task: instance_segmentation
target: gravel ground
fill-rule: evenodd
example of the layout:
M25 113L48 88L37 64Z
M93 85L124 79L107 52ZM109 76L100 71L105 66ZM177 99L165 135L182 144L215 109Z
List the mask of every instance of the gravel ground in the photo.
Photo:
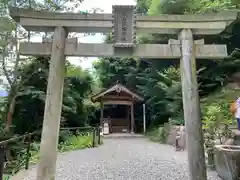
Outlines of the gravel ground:
M58 163L56 180L147 180L188 180L187 164L186 159L186 152L175 152L174 148L170 146L154 143L146 139L143 138L139 139L108 139L104 140L104 145L98 148L80 150L60 155L58 159ZM36 168L32 166L31 170L20 172L16 178L16 180L36 180ZM215 172L208 172L209 180L220 180Z

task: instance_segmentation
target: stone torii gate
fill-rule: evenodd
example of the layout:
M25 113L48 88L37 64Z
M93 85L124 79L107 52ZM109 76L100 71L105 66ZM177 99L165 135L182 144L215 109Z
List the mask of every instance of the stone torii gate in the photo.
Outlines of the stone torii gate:
M195 59L222 59L227 56L227 52L226 45L205 45L203 40L194 40L193 35L210 35L219 34L233 23L237 18L237 12L229 12L217 14L203 15L170 15L148 16L140 16L136 15L134 6L113 6L113 14L84 14L44 12L39 12L20 9L10 9L10 15L28 31L54 32L54 36L52 41L46 41L42 43L34 43L24 42L20 44L20 51L21 55L36 55L51 56L49 76L48 81L44 120L40 153L40 160L38 166L37 180L51 180L55 179L55 174L58 138L61 112L65 66L65 56L120 57L136 57L156 59L180 59L184 113L185 122L187 134L187 146L188 152L189 174L190 180L206 180L206 171L203 142L202 124L201 123L198 91L197 84ZM114 37L114 44L91 44L77 43L77 39L67 39L68 32L98 32L102 33L109 32L112 30ZM136 32L149 33L176 34L180 38L177 40L169 40L169 44L136 44Z

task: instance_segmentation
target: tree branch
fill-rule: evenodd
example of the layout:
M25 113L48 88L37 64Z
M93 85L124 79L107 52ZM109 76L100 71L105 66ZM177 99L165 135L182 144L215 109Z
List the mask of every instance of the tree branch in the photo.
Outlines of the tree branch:
M16 48L16 59L14 68L13 73L13 77L14 81L13 79L13 84L16 84L17 79L18 75L18 70L19 66L18 68L19 65L20 57L18 45L18 41L17 40L15 44ZM17 33L18 31L18 25L16 25L15 35L15 39L19 38L18 37Z
M6 61L5 63L6 57L7 45L4 45L3 49L2 58L2 64L3 72L10 86L12 86L12 81L8 73L6 66ZM6 35L5 36L5 42L7 42L8 38L8 34Z

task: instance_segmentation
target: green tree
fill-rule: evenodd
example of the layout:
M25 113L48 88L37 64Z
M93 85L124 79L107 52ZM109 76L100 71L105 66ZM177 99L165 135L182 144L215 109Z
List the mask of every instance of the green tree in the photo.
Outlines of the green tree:
M20 66L25 62L20 60L20 55L18 51L18 44L20 39L30 39L32 33L28 32L26 33L23 29L10 18L8 11L8 7L26 8L39 10L52 11L72 11L77 8L78 8L80 4L83 0L56 0L52 1L46 0L42 1L32 0L0 0L0 30L1 28L0 37L0 51L1 75L7 79L7 90L9 91L8 100L5 109L6 131L9 131L12 124L12 118L15 110L16 100L18 93L21 88L21 84L18 80L20 75L18 71ZM44 35L48 37L47 33Z
M122 83L126 85L144 96L147 101L148 126L155 126L164 123L170 117L178 118L183 120L183 115L181 89L179 70L179 60L162 60L117 58L103 58L96 63L94 67L104 88L108 87L113 84L118 80ZM219 0L215 1L205 0L195 1L183 0L175 0L171 1L163 0L137 0L137 10L139 14L157 15L165 13L172 14L192 14L210 12L214 12L229 9L234 9L238 6L238 2L233 0L225 1ZM227 83L232 74L238 71L239 67L239 57L235 55L222 61L218 60L197 60L199 92L201 97L205 97L222 87ZM230 53L235 49L240 47L240 34L238 33L240 29L240 25L236 24L233 29L233 32L227 36L220 35L213 38L212 36L204 37L206 43L227 44ZM169 38L177 38L176 36L168 35L150 34L148 35L141 35L137 38L139 43L167 43ZM111 42L111 36L108 36L107 42ZM204 38L200 36L196 38Z
M18 93L16 107L13 118L13 122L15 133L23 133L35 130L41 128L43 119L45 100L49 66L49 58L39 57L28 59L29 63L21 67L19 71L20 73L19 80L22 84L21 88ZM92 81L92 77L87 71L83 71L80 67L77 67L67 63L67 68L65 80L64 85L64 91L62 111L62 126L82 126L86 125L87 121L87 115L86 108L84 104L84 99L91 93Z

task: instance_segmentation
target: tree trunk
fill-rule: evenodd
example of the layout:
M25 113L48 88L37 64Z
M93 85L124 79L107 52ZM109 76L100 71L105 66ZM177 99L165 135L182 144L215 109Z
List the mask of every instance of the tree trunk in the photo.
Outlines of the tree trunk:
M7 137L11 137L13 133L12 125L12 121L15 108L16 102L16 93L15 88L12 87L9 94L8 99L8 105L7 105L5 113L6 113L6 119L5 130L7 134ZM7 144L6 147L6 159L10 161L11 159L12 161L11 149L7 147L9 146Z
M7 113L6 126L5 128L7 133L11 133L12 129L11 126L12 128L12 123L13 115L15 110L16 100L16 95L13 96L9 98L10 103L9 104Z
M12 86L9 93L8 98L8 104L6 108L5 115L5 131L9 134L11 134L12 128L12 123L13 115L15 110L16 100L17 95L16 91L17 93L17 88L16 86Z

